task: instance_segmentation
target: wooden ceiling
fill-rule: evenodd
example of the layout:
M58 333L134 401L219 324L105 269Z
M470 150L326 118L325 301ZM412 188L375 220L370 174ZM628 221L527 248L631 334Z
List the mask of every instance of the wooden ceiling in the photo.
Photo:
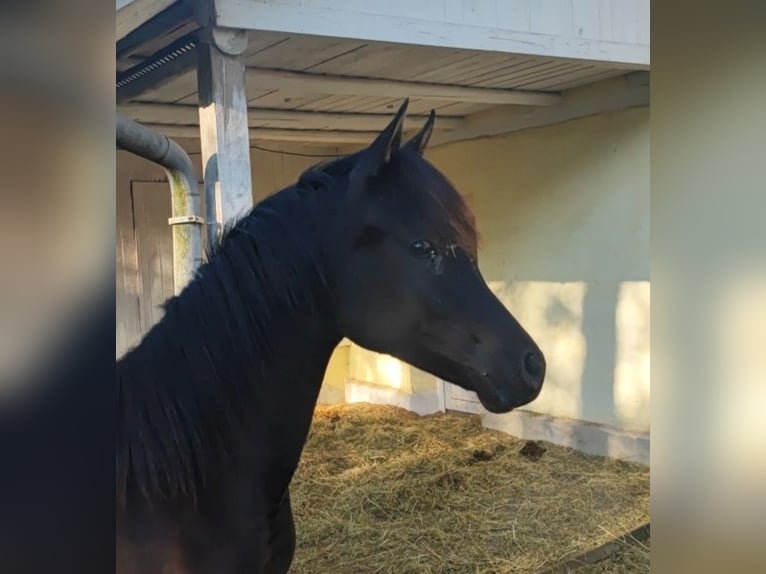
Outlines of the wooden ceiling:
M591 61L587 62L468 50L250 31L246 55L249 116L252 138L263 140L349 144L365 142L384 125L405 96L410 97L409 111L413 127L433 108L438 114L437 130L460 131L469 117L502 107L519 111L544 106L556 106L564 92L631 72L624 66ZM168 28L163 34L118 51L118 104L128 116L153 126L174 137L195 137L198 120L198 102L194 52L196 28L191 17Z

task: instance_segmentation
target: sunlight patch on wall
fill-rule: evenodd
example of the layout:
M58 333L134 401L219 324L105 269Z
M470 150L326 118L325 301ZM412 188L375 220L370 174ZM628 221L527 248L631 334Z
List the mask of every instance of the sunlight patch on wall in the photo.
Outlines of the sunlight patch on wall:
M388 386L401 390L405 379L404 370L404 366L399 360L387 355L378 355L376 358L376 366L377 372L381 376L381 380Z
M616 350L613 397L616 415L624 429L648 431L649 419L650 393L650 283L646 281L639 282L625 282L620 285L616 311Z
M410 367L405 363L391 356L377 353L352 345L349 352L349 377L356 380L383 385L408 393L412 392Z
M495 281L488 285L525 329L536 341L545 355L548 365L545 384L539 397L524 409L562 417L578 418L581 413L581 381L587 349L586 341L582 332L583 304L587 289L586 282L568 282L564 283L535 281L510 283Z

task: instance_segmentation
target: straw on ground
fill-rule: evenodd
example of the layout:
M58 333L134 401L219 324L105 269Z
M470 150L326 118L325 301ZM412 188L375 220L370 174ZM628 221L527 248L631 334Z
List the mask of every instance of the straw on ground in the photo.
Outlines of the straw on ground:
M360 404L317 407L312 430L291 490L299 539L292 574L439 573L491 573L534 572L575 555L649 520L649 472L645 467L585 455L573 450L545 443L530 456L523 440L483 428L479 416L450 413L422 417L399 408ZM640 558L631 554L631 562L642 563Z

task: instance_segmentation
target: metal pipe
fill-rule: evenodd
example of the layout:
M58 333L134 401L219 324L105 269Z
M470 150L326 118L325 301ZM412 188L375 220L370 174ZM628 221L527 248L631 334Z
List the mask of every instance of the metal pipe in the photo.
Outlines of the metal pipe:
M198 267L203 261L203 229L204 221L200 213L200 195L195 172L189 156L175 141L136 122L117 112L116 119L116 143L118 148L132 153L162 166L167 173L171 191L172 217L168 220L173 232L173 269L175 294L179 294L193 277Z

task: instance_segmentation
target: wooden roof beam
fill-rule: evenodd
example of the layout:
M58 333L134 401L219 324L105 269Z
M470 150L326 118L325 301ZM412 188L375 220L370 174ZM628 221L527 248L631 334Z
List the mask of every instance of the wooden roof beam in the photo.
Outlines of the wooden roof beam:
M367 42L382 42L418 46L432 46L594 62L607 62L614 66L649 69L650 8L647 0L617 0L564 2L531 2L527 0L489 0L462 2L456 0L351 2L344 0L300 1L211 0L214 4L216 25L224 27L338 38L349 38Z
M251 127L262 127L299 130L312 130L371 131L383 129L391 119L391 114L350 113L249 108L248 113L248 122ZM123 114L143 123L189 125L198 126L199 114L198 106L188 105L154 103L136 103L118 106ZM437 115L435 130L457 130L463 128L465 124L463 118ZM409 115L405 120L405 128L420 129L428 116Z
M431 148L454 142L501 135L523 130L547 126L602 113L649 105L650 86L648 73L643 72L636 72L565 91L561 105L555 107L526 109L522 110L498 107L467 116L465 120L465 127L451 132L441 132L434 135L429 146Z
M395 98L425 99L434 101L502 105L547 106L559 104L560 95L556 93L439 84L383 79L317 74L261 68L247 68L246 75L248 88L260 90L276 90L297 95L316 94L378 97L385 96Z
M274 141L308 143L347 144L368 144L372 142L379 132L375 131L366 132L360 131L279 129L272 128L249 128L249 141ZM185 138L192 139L199 139L201 130L196 126L153 124L147 126L170 137L181 139Z

